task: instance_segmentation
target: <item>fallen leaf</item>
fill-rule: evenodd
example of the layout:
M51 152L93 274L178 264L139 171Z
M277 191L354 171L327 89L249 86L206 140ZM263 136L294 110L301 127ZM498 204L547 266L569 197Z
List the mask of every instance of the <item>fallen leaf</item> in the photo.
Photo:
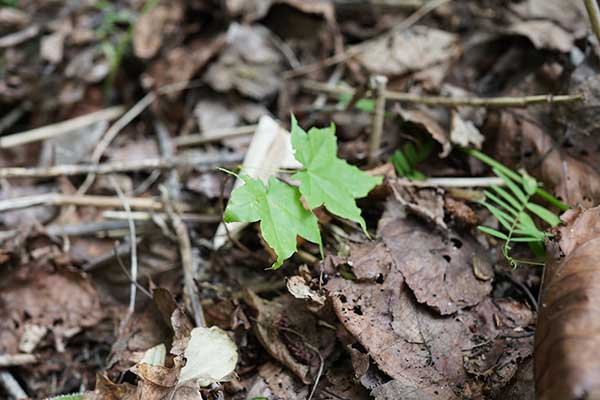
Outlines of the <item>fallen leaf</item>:
M321 295L317 292L309 287L304 279L300 276L293 276L288 279L286 285L291 295L298 299L306 299L316 303L322 306L325 302L325 297Z
M184 8L182 2L176 1L165 4L158 4L150 10L139 17L134 26L132 39L135 55L140 58L147 59L154 57L157 54L161 47L165 36L173 35L179 27L184 15Z
M439 156L443 158L448 155L451 149L451 144L446 131L435 118L424 110L409 110L397 105L395 110L405 122L411 123L421 127L435 140L442 146L442 151Z
M318 318L309 311L303 301L297 300L288 295L280 296L270 301L262 299L250 291L244 291L244 299L257 313L256 323L254 327L258 338L269 354L288 368L305 384L309 384L313 382L321 365L321 359L326 360L333 352L335 345L335 331L321 325L317 323L318 319L325 320L327 316L323 314ZM320 355L316 354L317 349Z
M259 25L247 26L232 23L227 33L227 46L215 62L211 64L204 76L205 81L216 91L223 92L235 89L244 95L257 99L262 99L274 95L279 89L282 83L281 74L283 70L280 54L269 43L270 32L265 28Z
M191 337L184 353L186 360L185 366L181 369L178 380L181 383L189 381L194 381L202 387L227 380L235 369L238 358L238 353L236 345L226 332L217 327L206 328L202 327L197 327L191 330Z
M564 28L576 33L577 38L585 34L586 28L581 22L584 20L587 21L587 14L585 9L584 2L576 1L552 0L528 0L521 3L511 5L511 8L522 18L532 20L548 20L556 22Z
M279 365L269 362L261 366L255 379L249 386L246 399L306 399L309 393L309 388L290 373Z
M448 63L459 54L458 39L456 35L440 30L424 26L415 26L410 29L395 33L390 37L379 39L358 56L359 60L370 73L389 75L402 75L407 73L421 70L439 63Z
M25 323L34 324L48 329L53 335L57 346L62 346L64 341L84 329L96 325L104 316L97 291L87 278L73 269L53 266L48 262L39 264L33 262L23 265L15 270L5 270L2 274L0 296L0 314L4 316L0 324L0 351L4 353L16 353L22 336L24 332Z
M443 315L451 314L465 307L476 305L491 292L491 285L478 279L473 272L473 260L477 259L478 268L490 275L492 270L484 249L472 238L450 231L445 235L438 234L417 221L408 218L394 220L379 228L378 234L386 245L395 264L404 276L406 283L414 293L418 302L426 304ZM412 243L407 247L405 243Z
M574 46L574 38L571 33L567 32L559 26L550 21L533 21L516 22L508 28L508 33L518 34L527 37L537 49L543 49L556 50L567 54Z
M480 149L485 137L480 132L476 126L470 121L464 120L461 116L459 112L453 110L452 113L450 133L450 141L461 146L466 147L473 145L475 148Z
M224 46L226 42L224 34L214 36L201 38L196 39L185 45L169 49L165 56L155 61L148 69L142 77L142 81L145 87L157 89L166 85L175 83L180 84L187 82L219 52ZM177 93L171 95L171 97L176 97Z
M535 385L537 398L542 400L583 398L598 395L600 386L598 379L600 370L598 352L600 340L598 333L599 320L596 309L596 301L600 301L598 285L600 250L600 206L588 210L576 209L570 210L562 216L565 226L557 228L558 241L551 244L551 259L546 267L542 284L540 302L540 309L535 338Z

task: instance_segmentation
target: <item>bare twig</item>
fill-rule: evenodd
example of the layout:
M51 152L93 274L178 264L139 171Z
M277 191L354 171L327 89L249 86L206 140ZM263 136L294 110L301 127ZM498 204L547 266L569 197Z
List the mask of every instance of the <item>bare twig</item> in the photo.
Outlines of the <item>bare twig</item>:
M590 19L592 29L600 45L600 10L598 0L584 0L585 6Z
M0 368L12 367L17 366L30 364L35 363L38 361L34 355L30 354L2 354L0 357Z
M30 103L26 102L18 106L13 109L8 113L1 118L0 119L0 134L4 133L7 130L17 122L30 108Z
M584 100L583 94L569 95L552 95L548 94L519 97L498 97L488 98L470 97L458 98L439 96L422 96L410 93L400 92L385 90L385 98L388 100L393 100L401 102L414 103L435 106L455 107L459 106L470 107L490 107L494 108L511 107L525 107L538 104L556 104L571 103ZM314 81L304 80L301 86L306 90L321 93L325 93L337 97L344 94L354 95L355 89L345 86L332 87L329 85Z
M288 79L300 76L314 72L326 67L334 65L347 60L358 55L372 45L376 41L391 36L396 33L401 32L411 27L422 18L438 7L450 1L451 0L433 0L427 2L419 9L412 14L407 18L384 34L371 40L368 40L349 48L344 52L325 59L315 63L303 66L299 68L284 72L284 78Z
M444 187L449 188L472 187L480 187L501 186L505 185L502 179L497 177L456 177L458 178L450 177L447 178L430 178L423 180L415 180L399 179L396 181L398 185L402 186L425 187Z
M368 157L370 164L375 161L381 146L381 141L383 130L385 111L385 105L386 101L385 94L387 82L387 77L383 76L375 76L373 79L373 85L375 90L376 98L375 108L373 118L372 129L369 142L369 152Z
M19 197L4 200L0 200L0 212L8 211L44 205L62 206L67 205L104 208L120 208L123 204L117 197L88 195L70 195L58 193L49 193L45 194ZM163 203L152 198L126 197L131 208L135 209L150 210L155 210L159 211L164 209ZM178 207L183 211L190 211L191 209L187 204L179 204Z
M34 37L37 36L40 31L40 26L35 24L22 30L0 37L0 49L4 48L13 47Z
M130 297L127 320L129 319L135 310L136 295L137 289L137 275L138 271L137 252L137 239L135 225L133 218L131 216L131 208L127 199L115 179L110 175L110 181L116 192L120 201L121 201L126 213L128 213L128 224L130 236L131 248L131 276Z
M161 87L157 91L149 93L140 100L107 130L92 152L91 160L93 164L97 164L110 144L123 128L124 128L138 116L160 95L176 92L198 85L198 81L191 81L189 82L179 82ZM85 180L78 190L77 194L85 194L92 185L95 179L95 175L91 173L87 175Z
M191 304L191 309L195 320L196 326L206 326L204 315L200 301L197 288L193 276L193 259L191 243L187 228L177 213L172 207L166 190L163 190L163 194L166 199L167 211L171 218L173 227L175 231L179 244L180 253L183 270L184 280L184 289Z
M221 217L217 215L200 214L190 213L181 213L180 217L184 222L195 223L216 223L221 221ZM150 221L157 217L162 219L167 218L167 214L163 213L153 213L141 211L135 211L130 213L130 216L136 221ZM121 211L105 211L101 214L104 218L113 219L127 219L127 215Z
M18 382L9 371L0 370L0 383L5 389L8 394L13 398L18 400L22 399L26 399L29 397L22 388Z
M182 136L175 138L174 143L177 147L191 146L204 144L218 141L223 139L227 139L251 135L254 133L258 125L249 125L232 128L220 129L211 130L201 133Z
M113 120L123 114L124 110L124 106L116 106L94 112L77 117L68 120L34 129L5 136L0 139L0 148L7 148L33 142L39 141L58 136L89 126L97 122Z
M164 170L176 168L182 166L191 166L200 171L205 171L222 165L239 163L242 159L242 155L237 153L224 153L215 155L205 154L184 155L168 159L164 158L157 158L143 159L131 161L117 161L99 164L73 164L59 165L51 167L36 167L30 168L24 167L0 168L0 178L43 178L89 174L101 175L122 172L130 172L146 170Z

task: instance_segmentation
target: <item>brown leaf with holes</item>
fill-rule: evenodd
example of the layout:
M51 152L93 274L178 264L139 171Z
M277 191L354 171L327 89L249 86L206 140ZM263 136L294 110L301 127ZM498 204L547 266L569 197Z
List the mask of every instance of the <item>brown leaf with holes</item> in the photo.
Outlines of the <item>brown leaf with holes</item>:
M403 275L406 283L414 293L418 302L425 304L443 315L449 315L463 308L475 305L485 298L491 291L491 283L478 279L473 272L473 264L477 263L478 269L491 275L492 269L485 250L469 236L462 236L455 232L449 231L447 236L433 232L429 227L412 218L394 220L380 228L379 234L388 249L395 264Z
M597 305L600 300L600 223L600 206L588 210L578 209L570 210L561 217L567 225L557 229L558 241L551 244L552 260L547 264L542 286L540 312L536 331L535 350L535 378L537 398L542 400L596 398L600 395L600 321L597 310Z

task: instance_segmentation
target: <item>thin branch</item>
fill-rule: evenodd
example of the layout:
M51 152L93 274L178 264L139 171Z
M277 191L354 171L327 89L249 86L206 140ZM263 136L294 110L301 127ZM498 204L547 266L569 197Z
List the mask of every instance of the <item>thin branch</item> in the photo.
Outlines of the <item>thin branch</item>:
M124 106L115 106L106 109L97 111L57 123L5 136L0 138L0 148L7 148L47 139L65 134L91 125L101 121L110 121L118 117L124 113Z
M107 196L85 195L70 195L59 193L49 193L45 194L19 197L4 200L0 200L0 212L8 211L38 206L63 206L68 205L88 207L109 208L122 208L122 203L117 197ZM135 209L150 210L155 210L159 211L164 210L164 206L162 202L151 198L131 197L126 197L131 208ZM178 204L178 208L184 211L190 211L191 207L185 204Z
M373 77L373 84L376 96L375 108L373 118L372 129L369 142L369 151L368 158L370 163L372 163L376 160L381 144L381 140L383 132L383 128L385 112L386 97L385 96L387 81L387 77L381 75Z
M226 164L235 164L241 162L243 155L236 153L223 153L215 155L205 154L184 155L168 159L162 158L154 158L129 161L117 161L99 164L72 164L60 165L49 167L22 167L0 168L0 178L47 178L65 176L70 176L88 174L101 175L122 172L129 172L149 170L165 170L172 169L183 166L191 166L200 171L205 171Z
M97 164L110 144L119 133L123 129L136 118L161 95L172 93L186 89L198 85L199 81L191 81L189 82L180 82L164 86L155 91L148 93L110 127L105 133L94 149L91 156L91 160L93 164ZM94 173L90 173L77 191L78 194L85 194L93 184L95 177Z
M243 136L252 135L255 131L258 125L247 125L238 127L212 130L201 133L176 137L173 142L178 147L198 145L214 142L225 139L235 138Z
M22 388L17 380L13 376L9 371L0 370L0 383L11 397L18 400L25 399L29 398L25 391Z
M600 45L600 9L597 0L584 0L585 6L590 19L592 29Z
M204 327L206 326L204 315L198 292L194 278L193 257L191 243L187 228L177 213L173 206L166 188L161 187L166 206L166 210L171 218L173 227L175 231L178 240L181 260L184 278L184 290L191 304L191 308L196 325Z
M184 222L193 223L217 223L221 221L221 217L217 215L200 214L192 213L181 213L180 217ZM136 221L151 221L155 218L159 218L164 219L168 217L168 215L164 213L153 213L141 211L135 211L130 213L131 217ZM121 211L105 211L101 214L104 218L121 220L123 219L127 219L127 215Z
M2 354L0 357L0 368L12 367L36 363L38 360L34 355L30 354Z
M473 187L480 187L503 186L504 182L501 178L495 177L450 177L446 178L430 178L423 180L417 180L397 179L397 184L401 186L426 187L443 187L450 188Z
M131 208L128 201L123 192L114 178L110 175L109 179L117 194L119 199L122 203L124 209L128 216L128 224L130 236L131 248L131 275L130 298L127 318L128 320L135 311L135 307L137 288L137 276L138 272L137 251L137 241L135 225L133 218L131 216Z
M496 97L490 98L468 97L458 98L454 97L434 96L421 96L416 94L386 90L385 97L387 100L436 106L455 107L461 106L468 107L490 107L494 108L513 107L525 107L538 104L560 104L577 102L584 100L583 94L569 95L553 95L549 94L519 97ZM306 80L301 83L303 89L319 93L325 93L335 97L338 97L345 94L353 95L356 89L346 86L339 86L335 87L315 81Z
M345 61L358 55L374 44L376 41L381 40L408 29L416 23L422 18L440 6L451 0L433 0L427 2L419 9L412 14L407 18L384 34L380 36L351 47L344 52L330 57L312 64L306 65L299 68L284 72L284 78L288 79L300 76L314 72L326 67L334 65Z

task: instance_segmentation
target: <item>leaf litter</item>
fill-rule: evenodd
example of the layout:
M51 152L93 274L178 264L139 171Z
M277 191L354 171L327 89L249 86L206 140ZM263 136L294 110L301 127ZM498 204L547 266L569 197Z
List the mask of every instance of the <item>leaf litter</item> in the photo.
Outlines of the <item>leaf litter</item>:
M0 398L39 398L79 391L87 399L494 399L573 398L597 391L593 305L595 236L600 195L597 106L598 47L583 1L457 2L431 1L364 2L280 0L226 1L218 6L196 1L143 1L24 4L8 0L0 7L0 135L0 254ZM522 266L513 271L502 254L500 241L477 230L479 226L504 229L480 202L495 172L460 149L477 148L515 171L525 171L572 208L546 240L547 270ZM118 105L126 114L75 129L58 123ZM386 106L380 110L371 82L376 74L388 77ZM231 155L244 162L236 184L216 168L236 170ZM382 116L380 148L372 149L375 115ZM137 270L136 309L128 311L134 266ZM525 243L510 250L515 259L527 259L533 254ZM114 180L132 205L129 213L115 193ZM80 169L63 177L48 173L55 167ZM586 101L562 100L558 95L583 93ZM87 173L96 173L95 183L85 190ZM220 221L224 217L249 221L236 225ZM192 157L215 160L207 165L188 161ZM511 108L493 102L510 96ZM548 213L559 214L550 204L539 203ZM541 95L532 106L524 96ZM10 145L14 133L21 143Z

